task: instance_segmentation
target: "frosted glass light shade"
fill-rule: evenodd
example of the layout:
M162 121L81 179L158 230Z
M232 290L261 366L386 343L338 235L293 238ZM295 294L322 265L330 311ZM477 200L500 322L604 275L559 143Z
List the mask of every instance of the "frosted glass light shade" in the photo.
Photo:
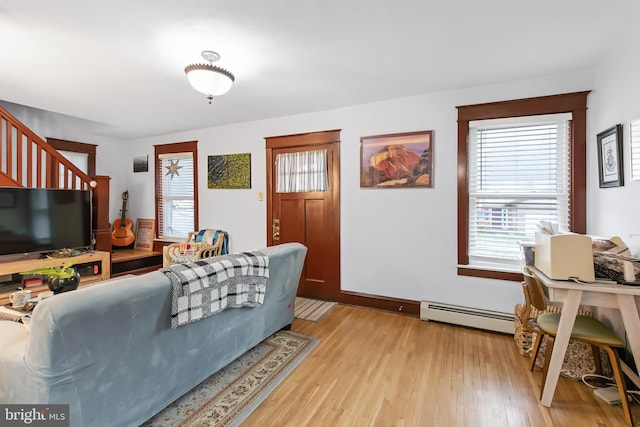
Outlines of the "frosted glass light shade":
M189 82L194 89L204 94L208 97L217 96L224 94L229 91L235 79L232 73L222 68L208 64L191 64L184 69Z

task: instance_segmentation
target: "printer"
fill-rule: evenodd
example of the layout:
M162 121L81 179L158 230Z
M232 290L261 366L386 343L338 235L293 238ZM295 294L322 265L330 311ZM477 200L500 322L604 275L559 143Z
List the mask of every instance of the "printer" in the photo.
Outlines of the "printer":
M543 231L537 231L535 238L535 255L534 266L551 279L560 280L569 280L575 278L588 282L593 282L595 278L594 264L592 242L591 236L571 233L561 234L549 234Z

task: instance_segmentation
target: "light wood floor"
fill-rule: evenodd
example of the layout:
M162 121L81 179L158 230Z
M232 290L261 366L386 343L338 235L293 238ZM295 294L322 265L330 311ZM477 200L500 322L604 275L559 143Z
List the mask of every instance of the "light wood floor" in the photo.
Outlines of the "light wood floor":
M595 397L591 389L579 382L561 378L551 408L543 407L538 401L541 372L537 368L532 374L527 367L528 359L520 355L511 336L431 322L389 313L340 305L318 323L295 319L291 330L321 339L314 350L245 421L242 426L464 426L512 426L516 427L561 426L625 426L624 417L620 405L609 406ZM633 404L634 420L640 421L640 406Z

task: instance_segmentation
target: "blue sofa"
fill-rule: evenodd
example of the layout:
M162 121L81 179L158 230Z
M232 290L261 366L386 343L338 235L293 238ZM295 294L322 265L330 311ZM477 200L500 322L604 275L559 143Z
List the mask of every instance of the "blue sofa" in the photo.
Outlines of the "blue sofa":
M0 403L42 404L51 403L70 404L70 426L138 426L211 375L275 332L290 325L293 319L294 301L307 248L297 242L261 249L269 257L270 271L264 304L254 308L231 308L196 322L171 330L170 323L172 286L170 281L163 273L156 271L141 275L114 279L46 299L34 311L29 330L17 322L0 321Z

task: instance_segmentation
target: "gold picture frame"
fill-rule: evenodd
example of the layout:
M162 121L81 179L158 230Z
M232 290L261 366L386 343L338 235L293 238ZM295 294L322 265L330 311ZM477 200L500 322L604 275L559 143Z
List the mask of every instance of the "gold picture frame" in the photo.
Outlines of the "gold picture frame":
M152 251L155 235L155 219L141 219L139 218L136 222L136 237L134 247L134 249L138 249Z
M361 137L360 158L361 163L360 174L360 188L401 188L418 187L433 188L433 130L423 131L381 135Z

